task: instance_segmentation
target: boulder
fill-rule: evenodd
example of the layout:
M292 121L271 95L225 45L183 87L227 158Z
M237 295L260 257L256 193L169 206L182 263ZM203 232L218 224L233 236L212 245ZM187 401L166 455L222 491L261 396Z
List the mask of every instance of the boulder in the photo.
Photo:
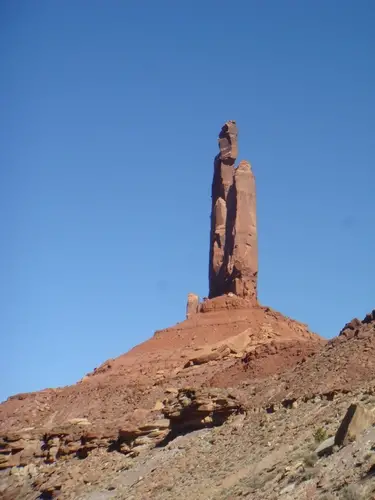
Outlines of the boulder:
M335 445L344 446L355 440L358 435L374 423L374 413L360 404L351 404L348 409L335 435Z
M231 355L235 357L242 356L243 353L246 352L251 342L251 338L252 332L250 328L238 334L230 337L211 346L203 348L199 354L189 358L189 361L185 364L185 368L194 365L199 365L213 361L217 361Z
M163 409L164 405L162 401L158 400L157 400L153 408L153 411L159 411Z
M250 337L252 334L252 330L249 328L237 335L232 336L226 339L218 344L220 346L224 346L229 349L231 353L236 354L244 352L248 346L250 342Z
M322 456L331 454L333 450L333 448L335 444L335 436L332 436L320 443L318 447L316 448L315 453L320 457Z
M210 361L218 360L223 358L229 355L231 351L226 345L222 345L214 348L211 347L206 349L200 354L191 358L186 364L185 366L196 365L204 364Z

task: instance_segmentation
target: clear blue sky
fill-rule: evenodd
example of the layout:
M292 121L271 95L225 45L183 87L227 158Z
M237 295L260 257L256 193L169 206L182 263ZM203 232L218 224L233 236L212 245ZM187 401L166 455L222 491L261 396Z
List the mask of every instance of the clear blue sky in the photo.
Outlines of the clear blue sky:
M0 320L1 338L0 401L13 393L71 384L110 357L116 357L161 329L184 319L187 292L207 293L210 193L217 134L226 119L236 119L240 130L240 158L251 160L257 181L260 265L259 282L261 302L310 325L312 329L327 337L335 336L346 321L375 308L375 164L375 30L375 2L348 0L190 1L16 1L6 0L0 4L0 155L1 175Z

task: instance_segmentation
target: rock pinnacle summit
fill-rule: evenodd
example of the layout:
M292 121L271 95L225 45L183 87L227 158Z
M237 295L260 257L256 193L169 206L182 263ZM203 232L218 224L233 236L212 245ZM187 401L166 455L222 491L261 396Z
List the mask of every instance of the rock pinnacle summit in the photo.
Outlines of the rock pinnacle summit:
M229 121L224 124L219 135L219 152L214 161L214 173L212 185L212 200L209 265L209 299L231 293L257 303L257 278L258 270L255 179L250 163L242 161L235 167L238 151L238 134L236 121Z

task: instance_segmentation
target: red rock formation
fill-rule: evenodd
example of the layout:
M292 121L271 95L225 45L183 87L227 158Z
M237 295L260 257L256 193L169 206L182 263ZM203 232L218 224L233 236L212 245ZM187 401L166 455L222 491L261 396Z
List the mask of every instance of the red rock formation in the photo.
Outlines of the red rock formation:
M211 222L210 247L209 278L209 297L211 298L225 294L226 266L226 240L228 236L232 240L232 233L228 218L232 216L233 209L229 217L227 211L227 206L229 193L233 194L234 166L237 155L237 128L235 122L231 121L226 123L223 127L219 136L219 144L220 152L215 159L214 166L214 173L212 185L212 199Z
M257 300L257 274L258 270L257 247L255 179L249 163L242 160L238 167L234 167L237 155L237 129L235 121L228 121L223 127L219 136L219 146L220 152L215 159L212 189L212 201L210 247L209 280L209 297L212 298L232 292L238 296L249 299L255 304Z
M199 312L199 296L195 294L191 293L188 294L188 295L186 311L186 319L188 319Z

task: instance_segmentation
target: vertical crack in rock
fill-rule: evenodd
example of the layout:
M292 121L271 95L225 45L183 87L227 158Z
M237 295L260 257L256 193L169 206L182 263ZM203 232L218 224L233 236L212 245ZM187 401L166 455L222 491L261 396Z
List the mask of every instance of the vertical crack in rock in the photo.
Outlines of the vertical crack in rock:
M219 136L219 153L214 160L214 173L212 185L212 199L209 270L209 297L211 298L226 294L231 292L257 303L257 278L258 268L257 245L255 179L250 164L245 161L241 161L236 169L234 165L236 161L238 149L237 140L237 127L235 121L229 121L223 126Z

